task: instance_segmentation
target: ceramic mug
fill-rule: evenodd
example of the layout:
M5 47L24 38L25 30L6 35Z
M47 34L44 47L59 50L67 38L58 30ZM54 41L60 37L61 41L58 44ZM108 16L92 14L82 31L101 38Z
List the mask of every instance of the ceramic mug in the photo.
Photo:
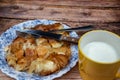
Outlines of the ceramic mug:
M117 77L119 77L119 73L118 71L120 66L120 37L117 35L111 32L103 30L92 30L94 31L90 31L86 33L80 38L78 43L79 53L79 67L80 75L83 79L84 80L112 80L116 78ZM118 76L116 76L117 74Z

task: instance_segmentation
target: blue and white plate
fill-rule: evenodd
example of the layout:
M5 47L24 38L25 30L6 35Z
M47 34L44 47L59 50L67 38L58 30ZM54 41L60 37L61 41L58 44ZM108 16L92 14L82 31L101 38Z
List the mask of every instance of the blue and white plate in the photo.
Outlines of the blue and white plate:
M71 55L70 61L67 66L59 71L59 72L51 74L52 75L44 76L40 76L36 74L29 74L25 72L20 72L15 70L7 64L6 60L5 59L6 54L4 50L4 48L10 44L11 44L12 41L17 37L16 32L16 30L21 30L25 28L31 28L39 24L51 24L56 23L56 21L48 20L32 20L28 21L15 25L3 33L2 34L0 37L0 68L2 72L11 77L17 80L51 80L55 78L59 77L71 70L71 68L73 68L76 64L78 60L78 49L77 45L71 45L72 57ZM75 32L71 32L70 35L70 36L74 37L78 37L78 36ZM64 28L69 28L69 26L68 26L64 24L63 23Z

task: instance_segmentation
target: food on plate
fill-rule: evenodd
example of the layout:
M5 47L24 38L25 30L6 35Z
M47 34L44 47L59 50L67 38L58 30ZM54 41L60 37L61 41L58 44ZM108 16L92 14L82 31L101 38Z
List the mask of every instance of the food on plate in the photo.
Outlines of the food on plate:
M20 71L24 71L30 73L35 73L39 75L48 75L56 72L60 70L66 66L69 62L71 55L70 44L66 42L54 40L55 39L47 38L43 37L35 38L32 36L28 35L25 37L18 36L16 39L14 39L12 43L5 48L6 54L6 61L7 61L9 66L13 67L15 70ZM59 23L53 23L55 24L45 25L38 25L31 29L37 30L41 30L46 31L57 29L63 29L63 26ZM62 34L66 36L69 36L67 32L58 32L56 33Z

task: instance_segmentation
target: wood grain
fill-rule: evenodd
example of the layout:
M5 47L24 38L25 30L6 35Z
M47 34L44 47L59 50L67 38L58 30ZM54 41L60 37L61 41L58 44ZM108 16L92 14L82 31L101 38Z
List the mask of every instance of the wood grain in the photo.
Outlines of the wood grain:
M5 18L9 18L26 19L50 19L54 20L69 21L86 22L119 22L120 20L118 17L119 15L120 17L120 1L118 0L108 0L104 1L98 0L84 0L86 1L80 0L75 0L77 1L70 0L66 1L62 0L58 1L54 0L47 0L41 1L41 2L37 0L33 1L21 0L14 0L16 1L7 0L10 2L5 2L6 0L5 1L3 0L3 1L0 7L0 17ZM113 8L115 9L112 9Z
M3 18L11 18L26 19L51 19L55 20L68 21L85 22L119 22L120 20L120 18L117 17L120 16L120 10L108 10L94 9L90 9L74 8L64 8L52 7L48 7L32 5L32 8L31 5L22 4L18 4L16 5L1 5L0 8L0 17Z
M58 7L71 7L69 8L74 7L91 8L119 8L120 6L120 0L66 0L68 1L64 0L33 0L35 1L31 0L27 1L29 0L2 0L0 1L1 3L5 3L12 4L10 3L15 4L25 4L34 5L47 6L51 6L55 7L53 6Z

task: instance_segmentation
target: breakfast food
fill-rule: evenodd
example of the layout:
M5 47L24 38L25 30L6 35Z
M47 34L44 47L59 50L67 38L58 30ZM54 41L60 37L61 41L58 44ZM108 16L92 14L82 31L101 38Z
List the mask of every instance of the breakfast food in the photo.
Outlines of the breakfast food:
M70 45L69 43L61 41L59 41L52 39L43 37L35 38L32 36L28 35L25 37L18 36L10 45L5 48L6 53L6 60L10 66L14 68L15 70L20 71L24 71L30 73L35 73L41 75L48 75L56 72L60 70L66 66L69 62L70 56L71 56ZM32 29L36 30L40 30L47 31L57 29L61 29L64 27L59 23L54 23L56 24L46 25L40 25L36 26L33 28ZM62 34L66 36L69 36L68 33L64 32L59 32L59 34Z

